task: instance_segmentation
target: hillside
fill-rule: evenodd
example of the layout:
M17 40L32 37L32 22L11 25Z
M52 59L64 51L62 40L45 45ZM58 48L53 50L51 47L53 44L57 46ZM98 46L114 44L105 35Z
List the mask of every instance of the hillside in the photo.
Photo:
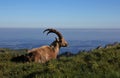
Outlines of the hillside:
M120 44L116 44L118 45L106 46L105 48L99 47L90 51L81 51L77 54L76 55L68 56L67 57L64 55L60 56L57 60L52 60L44 64L34 63L28 63L30 62L25 63L21 62L17 62L11 61L11 59L17 56L18 56L22 55L26 53L26 50L24 49L20 50L2 49L0 49L0 78L120 78Z

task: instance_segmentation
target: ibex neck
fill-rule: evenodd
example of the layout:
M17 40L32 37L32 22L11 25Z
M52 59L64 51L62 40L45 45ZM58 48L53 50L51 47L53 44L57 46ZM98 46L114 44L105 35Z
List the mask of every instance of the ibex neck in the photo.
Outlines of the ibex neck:
M58 43L55 47L55 53L58 54L59 52L60 47Z
M57 57L57 56L59 52L60 47L58 43L55 44L57 45L50 45L50 48L51 46L54 52L56 57Z

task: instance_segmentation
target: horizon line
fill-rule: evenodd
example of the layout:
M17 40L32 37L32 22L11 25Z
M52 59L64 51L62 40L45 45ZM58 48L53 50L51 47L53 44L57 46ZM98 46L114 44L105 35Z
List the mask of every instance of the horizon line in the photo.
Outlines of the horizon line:
M3 28L10 29L14 28L19 29L19 28L24 29L42 29L49 28L62 29L120 29L120 28L83 28L75 27L77 28L72 28L64 27L66 28L53 27L0 27L0 29Z

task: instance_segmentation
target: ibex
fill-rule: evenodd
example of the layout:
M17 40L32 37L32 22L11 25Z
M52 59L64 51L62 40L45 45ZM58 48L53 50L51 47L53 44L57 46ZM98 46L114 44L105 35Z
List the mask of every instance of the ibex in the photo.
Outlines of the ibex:
M47 32L47 36L49 33L54 33L55 34L59 37L54 39L56 40L54 41L49 45L43 46L38 48L34 48L30 50L28 50L28 52L27 56L29 60L30 61L42 63L44 63L52 59L56 59L58 54L61 47L67 47L68 45L67 41L65 40L61 33L54 29L47 29L43 31L44 32L42 33Z

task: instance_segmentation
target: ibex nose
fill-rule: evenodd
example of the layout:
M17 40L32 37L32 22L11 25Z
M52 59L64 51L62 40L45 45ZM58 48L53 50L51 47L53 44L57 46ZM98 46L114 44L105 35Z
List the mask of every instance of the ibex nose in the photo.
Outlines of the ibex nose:
M65 46L68 47L68 43L66 43Z

